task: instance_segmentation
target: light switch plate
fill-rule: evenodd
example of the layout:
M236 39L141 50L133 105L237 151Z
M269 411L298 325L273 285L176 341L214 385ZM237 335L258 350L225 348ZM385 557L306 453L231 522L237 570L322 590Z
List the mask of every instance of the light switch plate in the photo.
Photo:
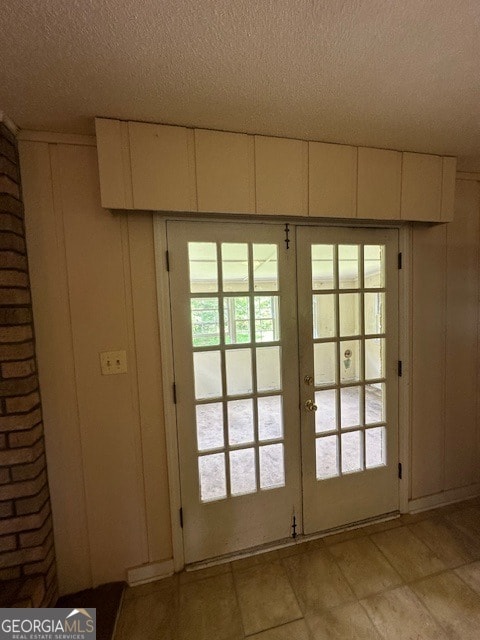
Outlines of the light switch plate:
M120 350L118 351L100 352L100 357L101 371L102 375L109 375L127 373L127 365L126 350Z

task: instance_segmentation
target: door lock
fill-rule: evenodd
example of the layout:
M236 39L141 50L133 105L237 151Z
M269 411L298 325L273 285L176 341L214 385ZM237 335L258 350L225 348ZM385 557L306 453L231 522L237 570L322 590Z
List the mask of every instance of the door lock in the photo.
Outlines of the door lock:
M313 412L317 411L317 405L313 403L313 401L309 399L305 403L305 407L307 411Z
M305 375L304 378L304 383L307 385L311 386L313 383L313 377L309 375Z

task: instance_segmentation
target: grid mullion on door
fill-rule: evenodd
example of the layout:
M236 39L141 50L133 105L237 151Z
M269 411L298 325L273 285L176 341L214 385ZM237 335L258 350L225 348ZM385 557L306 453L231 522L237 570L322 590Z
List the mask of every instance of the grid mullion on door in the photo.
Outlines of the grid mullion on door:
M360 246L359 264L360 286L360 331L361 335L360 346L360 357L361 361L360 365L361 391L360 414L360 425L362 426L361 435L362 439L361 454L362 457L361 464L362 471L366 468L366 449L365 426L365 410L366 394L365 371L365 307L364 288L365 284L364 269L364 246L362 243Z
M320 385L319 390L337 390L335 405L337 417L335 425L336 429L327 433L317 434L317 439L335 434L337 438L337 461L339 469L339 475L344 475L345 471L342 462L342 455L345 445L342 439L344 433L356 433L358 441L358 470L363 472L366 468L366 351L366 309L365 292L372 291L378 294L385 291L385 287L366 287L365 252L363 244L357 244L355 254L355 259L358 266L358 287L340 288L341 264L341 253L339 245L334 245L332 249L334 286L327 289L312 289L312 295L316 296L328 294L334 297L335 322L335 334L334 338L325 335L320 338L314 338L312 343L321 345L334 342L336 358L335 366L336 378L335 384ZM358 329L356 335L348 335L348 341L356 341L359 359L358 366L358 373L354 380L342 380L342 346L346 339L342 341L340 330L343 321L340 315L340 308L341 296L346 293L356 294L356 308L355 312L358 316ZM344 426L344 413L349 410L342 404L342 391L350 388L356 389L356 400L358 417L351 426ZM384 339L386 335L382 332L377 334L368 334L369 339ZM368 381L372 384L385 381L384 377ZM371 425L374 426L384 426L383 420ZM353 468L346 473L354 472Z
M230 462L229 453L229 428L228 419L227 396L226 364L225 343L225 329L224 306L223 283L222 247L220 243L217 243L217 255L219 258L217 261L217 268L219 287L219 317L220 339L221 363L222 391L222 401L224 440L224 452L226 479L226 487L227 497L231 496Z
M200 297L218 298L219 304L218 330L219 334L218 345L208 345L195 348L194 351L208 352L219 351L220 361L220 377L221 387L217 402L221 403L223 445L204 451L198 452L199 459L210 454L224 454L224 464L226 497L234 497L234 492L236 479L232 475L235 471L230 453L245 450L252 450L255 478L255 492L261 488L260 465L260 434L258 398L276 396L283 398L281 391L270 390L262 392L258 392L257 347L255 304L256 298L254 288L254 245L247 243L248 261L248 289L241 294L249 301L248 325L250 332L249 344L231 344L227 336L228 324L232 320L225 316L225 310L238 293L225 290L225 252L229 248L219 241L216 245L218 258L216 268L219 285L217 293L210 292ZM231 426L230 403L248 399L251 403L252 440L248 442L231 443ZM249 368L251 368L251 391L237 395L229 387L231 371L229 352L248 348L249 356ZM279 323L278 304L279 291L270 292L275 296L274 302L275 308L274 321ZM270 445L283 444L283 436L270 438L264 443ZM280 347L280 339L260 343L262 347ZM196 405L210 405L212 398L204 398L196 401ZM230 330L228 335L231 339L235 331ZM263 297L271 291L262 291ZM279 333L278 325L275 333Z
M336 417L337 421L336 425L337 437L337 467L338 475L342 476L342 453L341 430L342 419L341 410L341 391L340 387L341 377L341 370L340 366L341 356L340 329L340 309L339 302L340 298L339 287L339 256L338 245L335 243L333 252L334 270L334 284L335 288L334 293L335 333L336 337L336 351L335 374L337 390L335 401L336 401Z
M256 352L256 334L255 311L254 281L253 260L253 246L250 242L248 245L248 276L249 282L250 320L251 344L252 371L253 409L254 443L256 491L258 492L260 488L260 472L259 449L258 407L257 363Z

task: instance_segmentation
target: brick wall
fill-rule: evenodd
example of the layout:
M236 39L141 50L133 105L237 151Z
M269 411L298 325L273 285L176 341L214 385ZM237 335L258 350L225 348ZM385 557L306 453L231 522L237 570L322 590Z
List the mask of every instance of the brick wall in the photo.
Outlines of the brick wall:
M0 121L0 606L54 606L57 594L54 546L44 445L41 405L35 355L34 336L18 157L15 137L4 124Z

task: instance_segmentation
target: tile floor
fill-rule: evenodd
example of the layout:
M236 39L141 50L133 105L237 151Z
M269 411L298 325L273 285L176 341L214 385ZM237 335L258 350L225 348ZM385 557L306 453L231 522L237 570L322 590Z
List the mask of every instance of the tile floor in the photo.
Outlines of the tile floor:
M396 520L330 536L314 541L297 543L284 549L193 572L184 572L171 578L126 590L114 640L241 640L248 637L253 640L478 640L480 636L480 498L421 514L402 516Z

